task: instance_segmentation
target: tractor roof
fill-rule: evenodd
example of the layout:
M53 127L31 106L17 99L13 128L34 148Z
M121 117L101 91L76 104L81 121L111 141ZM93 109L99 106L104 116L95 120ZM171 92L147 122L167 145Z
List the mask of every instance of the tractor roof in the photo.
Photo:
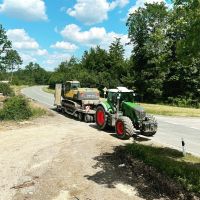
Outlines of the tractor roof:
M117 87L117 89L109 89L108 92L118 93L119 92L123 92L121 93L125 92L123 93L132 92L134 91L132 90L127 89L129 88L123 87Z
M75 81L66 81L67 84L67 82L72 83L79 83L81 82L77 81L73 80Z

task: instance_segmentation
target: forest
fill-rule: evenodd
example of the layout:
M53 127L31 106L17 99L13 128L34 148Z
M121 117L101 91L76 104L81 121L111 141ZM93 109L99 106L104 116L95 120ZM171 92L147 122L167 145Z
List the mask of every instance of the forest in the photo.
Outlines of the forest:
M77 58L72 56L70 60L62 62L57 66L53 72L47 71L37 63L30 62L26 67L20 67L22 61L17 51L12 49L12 44L8 39L2 24L0 27L0 80L10 80L11 84L22 85L48 84L50 88L54 88L55 83L62 83L68 80L76 79L81 82L83 87L97 87L101 92L104 87L111 88L119 86L124 86L134 89L138 99L141 102L159 103L200 108L200 39L199 35L200 31L200 0L175 0L171 8L167 7L164 3L159 3L147 4L128 16L126 24L130 41L129 45L132 47L132 55L128 58L125 57L125 51L120 38L116 38L110 45L108 51L99 46L93 47L83 53L82 58Z

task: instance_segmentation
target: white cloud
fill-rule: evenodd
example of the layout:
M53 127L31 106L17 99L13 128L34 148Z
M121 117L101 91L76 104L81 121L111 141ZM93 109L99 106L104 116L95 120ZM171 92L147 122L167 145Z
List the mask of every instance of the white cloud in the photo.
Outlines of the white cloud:
M51 48L59 49L69 51L76 51L74 50L79 49L77 48L79 47L74 44L68 42L60 41L62 42L57 42L53 45L51 45Z
M62 53L55 52L53 53L48 55L47 57L48 58L44 60L42 64L43 65L44 65L46 69L51 70L56 69L54 68L58 67L59 64L63 61L69 60L71 57L71 55L70 54Z
M103 48L106 49L108 49L109 45L116 39L114 38L121 38L121 41L127 51L128 52L130 52L129 46L125 46L125 44L129 43L129 40L127 35L125 34L120 34L113 32L107 32L104 27L93 27L91 28L87 31L81 31L81 28L78 26L74 24L69 24L71 25L67 25L61 32L61 34L65 39L70 40L83 46L92 47L99 45ZM127 53L127 57L129 55L130 53Z
M30 37L28 33L23 29L11 29L7 31L7 35L9 40L13 42L12 43L13 48L17 50L22 58L23 62L23 65L25 65L29 63L30 62L37 62L37 60L41 57L48 56L48 51L45 49L40 48L40 46L36 40L34 38Z
M19 49L37 49L39 48L39 44L32 38L28 35L24 29L11 29L7 31L7 35L10 41L11 39L12 43L12 44L14 48Z
M128 3L129 5L129 0L116 0L112 2L111 1L110 7L114 9L114 8L118 7L122 8L126 6Z
M104 20L106 20L108 18L107 14L110 9L110 4L106 1L108 0L77 0L77 2L74 6L73 8L69 8L67 11L67 12L70 16L74 17L84 23L89 25L101 22Z
M80 43L90 45L99 43L106 34L105 28L101 28L93 27L89 30L87 31L81 31L81 28L78 26L74 24L69 24L71 25L67 25L61 32L61 35L69 40L71 40Z
M115 0L110 3L106 0L77 0L77 3L73 6L75 7L67 9L67 14L68 14L73 17L88 25L93 25L91 24L99 23L103 21L108 19L108 12L117 7L123 8L125 6L129 3L129 0Z
M45 49L41 48L41 47L35 39L30 36L29 35L24 29L11 29L7 31L7 35L9 40L12 41L13 48L17 50L23 61L23 66L27 65L30 62L35 62L39 63L43 67L44 67L49 70L53 70L56 66L57 67L60 62L70 59L71 55L67 53L59 52L54 52L50 53ZM68 42L60 41L62 42L57 42L53 45L50 47L52 47L59 50L67 50L70 52L76 50L78 47L74 44L72 44Z
M48 51L45 49L39 49L34 53L39 56L43 56L48 55Z
M0 4L0 12L4 13L9 16L11 17L18 18L28 21L47 20L46 9L45 4L43 0L3 0L3 2L4 3Z
M125 6L128 4L129 4L129 0L116 0L117 4L118 2L119 7L123 8Z
M25 66L26 65L30 62L36 62L37 60L37 59L28 54L24 53L20 53L20 55L23 61L23 65Z

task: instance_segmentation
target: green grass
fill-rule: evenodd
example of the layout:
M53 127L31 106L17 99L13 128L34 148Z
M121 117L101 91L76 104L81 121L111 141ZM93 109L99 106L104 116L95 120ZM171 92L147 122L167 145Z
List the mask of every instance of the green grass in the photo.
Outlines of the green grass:
M54 94L55 92L55 90L53 89L49 89L48 86L46 86L42 88L43 91L49 93Z
M156 169L161 173L166 175L182 185L186 190L190 192L194 192L198 194L200 194L200 158L194 156L190 154L188 154L184 157L181 152L173 149L160 147L150 146L134 143L135 144L130 144L126 146L127 153L136 158L143 161L146 164Z
M45 110L41 108L35 108L31 107L32 117L35 118L40 117L47 114L46 110Z
M171 106L166 105L152 104L141 103L140 105L143 106L146 111L147 112L153 114L159 115L176 116L200 117L200 109L191 108L187 108Z
M49 115L50 117L51 113L52 112L47 111L49 110L45 108L39 104L33 101L29 101L29 103L31 110L32 114L32 118L37 118L45 115Z

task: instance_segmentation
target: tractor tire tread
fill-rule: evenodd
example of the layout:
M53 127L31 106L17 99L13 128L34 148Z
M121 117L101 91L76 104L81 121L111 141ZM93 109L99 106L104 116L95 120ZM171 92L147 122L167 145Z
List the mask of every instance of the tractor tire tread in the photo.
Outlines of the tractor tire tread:
M119 117L119 119L117 121L119 120L123 122L124 126L124 129L125 133L123 138L121 139L129 139L132 135L133 137L134 131L134 127L130 118L125 116L121 116L123 117Z

